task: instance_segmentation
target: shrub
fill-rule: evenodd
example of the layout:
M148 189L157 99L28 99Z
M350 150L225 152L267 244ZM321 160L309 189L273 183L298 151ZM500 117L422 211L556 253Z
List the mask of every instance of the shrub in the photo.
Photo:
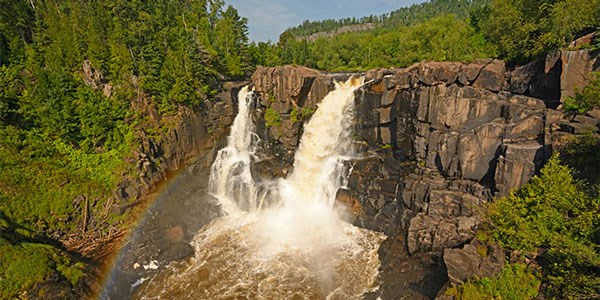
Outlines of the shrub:
M563 106L565 110L581 114L585 113L595 107L600 106L600 72L591 72L591 79L589 83L583 90L576 92L575 97L570 97L566 98Z
M451 287L446 291L446 295L452 296L456 299L475 300L493 299L516 300L534 299L537 295L540 284L540 280L522 264L507 264L500 274L494 277L477 279L471 280L461 285Z
M268 127L277 126L281 125L282 120L280 114L272 108L268 107L265 111L265 116L264 114L265 121L265 125Z
M573 179L571 169L559 163L558 155L554 155L542 170L540 176L536 176L520 190L496 201L490 207L490 236L507 249L539 253L543 253L539 259L542 269L543 280L548 284L547 297L563 299L571 297L578 298L591 298L600 294L600 246L596 237L600 229L600 198L586 194L583 186Z

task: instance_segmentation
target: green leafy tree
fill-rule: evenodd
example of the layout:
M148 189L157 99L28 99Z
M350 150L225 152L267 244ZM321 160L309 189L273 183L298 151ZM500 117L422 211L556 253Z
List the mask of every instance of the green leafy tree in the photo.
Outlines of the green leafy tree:
M497 201L491 206L490 217L492 237L508 249L538 253L541 249L541 262L544 281L548 284L547 295L552 298L562 299L571 298L583 299L595 297L600 294L600 238L600 198L586 193L578 183L574 181L571 170L559 162L557 154L549 160L542 170L540 176L536 176L519 191Z
M586 1L582 0L491 0L489 12L486 17L480 19L477 26L483 30L489 41L493 42L498 48L500 57L519 63L524 63L547 53L564 45L580 34L592 30L600 24L599 0Z

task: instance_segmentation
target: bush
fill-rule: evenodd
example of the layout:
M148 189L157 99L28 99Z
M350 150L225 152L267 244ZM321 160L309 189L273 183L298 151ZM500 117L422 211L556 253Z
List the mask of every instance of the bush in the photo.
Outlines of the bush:
M491 205L489 218L490 224L490 236L507 249L538 253L543 253L539 259L542 269L543 280L548 284L547 296L560 299L572 297L577 298L591 298L600 294L600 245L596 237L600 229L600 198L586 194L583 186L573 179L571 169L559 163L558 155L554 155L542 170L540 176L536 176L520 190L498 200Z
M564 106L565 110L581 114L585 113L595 107L600 107L600 72L591 72L591 79L589 83L583 90L576 92L575 97L569 97L565 99Z
M314 113L316 110L313 108L307 107L303 107L299 112L297 108L294 108L290 114L291 121L293 122L297 122L299 121L304 122L310 119L310 118Z
M265 116L264 114L265 121L265 125L268 127L277 126L281 125L282 120L280 114L272 108L268 107L265 111Z
M449 296L454 296L455 299L474 300L498 299L509 300L519 300L534 299L538 294L538 290L541 282L534 274L527 270L526 266L522 264L507 264L500 274L494 277L477 279L471 280L461 285L450 287L445 294Z

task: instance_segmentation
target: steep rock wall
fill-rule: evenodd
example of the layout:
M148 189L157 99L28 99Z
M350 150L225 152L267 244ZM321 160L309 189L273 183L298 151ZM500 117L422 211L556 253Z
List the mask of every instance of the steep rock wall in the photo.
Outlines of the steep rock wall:
M522 186L539 170L554 148L561 146L574 134L586 132L598 133L598 119L589 114L586 118L568 118L562 112L552 109L560 102L562 69L561 54L552 56L540 61L508 71L504 61L484 60L470 63L426 62L403 69L381 69L362 73L368 83L356 93L355 141L361 157L350 162L351 167L348 188L339 192L338 200L348 205L356 216L355 224L386 233L388 239L381 250L383 286L379 293L385 297L402 295L414 298L432 298L447 279L441 257L445 249L461 247L472 240L479 224L482 204ZM254 119L264 147L263 159L255 169L256 176L271 177L283 176L290 171L293 154L302 132L302 120L298 120L297 113L307 107L311 109L333 88L333 79L342 80L354 74L332 74L322 73L303 67L284 66L273 68L258 68L252 77L255 89L260 94ZM265 112L268 108L278 113L281 123L265 126Z

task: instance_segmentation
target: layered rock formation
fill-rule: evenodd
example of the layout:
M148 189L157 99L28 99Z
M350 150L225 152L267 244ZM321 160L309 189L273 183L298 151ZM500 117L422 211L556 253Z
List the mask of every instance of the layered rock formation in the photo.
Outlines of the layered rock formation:
M356 123L355 139L361 157L350 162L351 172L347 190L340 191L338 200L349 205L357 217L356 223L367 228L387 233L388 239L380 252L383 264L382 278L384 282L379 294L370 296L432 298L448 278L429 272L434 269L446 273L441 256L450 249L461 247L471 241L479 224L482 204L522 186L539 170L554 148L563 145L574 134L586 132L597 133L599 120L592 115L569 117L552 108L557 106L566 89L558 89L570 68L563 69L565 53L512 70L508 70L504 62L496 60L476 61L468 64L428 62L401 69L372 70L364 74L368 83L356 93ZM293 153L302 131L302 123L296 115L305 108L314 109L318 101L333 88L333 80L346 78L353 74L325 74L303 67L286 66L274 68L258 68L252 78L257 92L261 95L255 117L260 136L264 144L263 160L255 170L258 176L272 177L282 176L290 170ZM280 124L265 126L264 115L267 108L276 111L281 120ZM410 268L399 268L409 261L413 261Z

